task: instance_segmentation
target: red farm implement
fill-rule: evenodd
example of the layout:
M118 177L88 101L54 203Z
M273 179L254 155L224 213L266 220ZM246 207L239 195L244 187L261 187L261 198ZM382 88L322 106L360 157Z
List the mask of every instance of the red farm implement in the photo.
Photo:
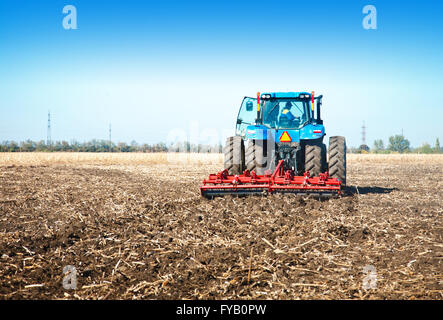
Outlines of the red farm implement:
M202 195L209 198L226 195L244 195L274 193L294 193L304 195L312 194L317 196L326 198L341 195L341 182L335 178L329 177L328 172L320 173L318 177L310 177L310 173L306 172L303 176L294 176L291 170L284 171L284 161L280 160L273 173L268 172L263 175L256 175L255 171L245 170L241 175L230 175L226 169L216 174L211 174L208 179L203 180L200 190Z

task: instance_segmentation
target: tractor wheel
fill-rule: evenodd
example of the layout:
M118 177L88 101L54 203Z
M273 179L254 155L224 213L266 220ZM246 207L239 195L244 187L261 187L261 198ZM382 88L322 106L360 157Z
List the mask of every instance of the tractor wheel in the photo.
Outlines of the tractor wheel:
M322 150L322 168L321 173L326 172L328 171L327 154L327 148L325 144L323 143L321 144Z
M264 152L264 140L249 140L248 147L246 151L246 168L251 171L255 171L256 175L263 175L266 169L266 166Z
M224 168L228 170L230 174L239 174L243 173L245 165L245 151L243 139L239 136L233 136L226 139L226 145L224 149Z
M313 142L305 144L305 171L309 171L311 177L316 176L323 172L326 166L326 148L323 143Z
M346 142L344 137L338 136L330 137L329 144L329 175L334 178L341 181L343 186L347 185L346 184Z

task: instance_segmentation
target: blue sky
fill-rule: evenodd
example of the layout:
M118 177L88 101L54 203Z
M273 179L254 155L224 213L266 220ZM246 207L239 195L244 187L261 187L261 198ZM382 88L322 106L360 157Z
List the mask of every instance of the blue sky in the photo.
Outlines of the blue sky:
M427 142L434 144L436 137L443 139L443 34L443 1L151 1L44 1L0 0L0 140L46 139L47 111L52 110L52 140L75 140L108 139L108 124L112 123L113 141L156 142L170 140L176 133L202 143L218 140L233 132L235 119L243 96L253 96L258 91L313 91L324 95L323 114L327 135L345 135L349 145L358 146L361 141L361 127L364 120L367 127L367 143L372 146L374 139L383 139L386 145L389 136L403 132L415 147ZM64 6L69 4L77 8L78 30L65 30L62 25ZM364 30L362 8L369 3L377 8L377 30Z

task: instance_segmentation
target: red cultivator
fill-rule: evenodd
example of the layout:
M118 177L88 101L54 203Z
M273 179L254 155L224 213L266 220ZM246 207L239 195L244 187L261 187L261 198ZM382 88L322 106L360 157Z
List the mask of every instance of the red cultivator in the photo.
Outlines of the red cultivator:
M211 174L208 179L203 180L200 190L202 195L209 198L226 195L243 195L273 193L295 193L304 195L309 194L313 194L322 197L329 197L341 194L341 182L334 178L329 177L327 172L321 174L317 177L309 177L309 171L302 176L294 176L290 170L284 171L283 166L284 160L280 160L277 166L272 174L256 175L254 171L245 170L242 175L229 175L227 169L215 174Z

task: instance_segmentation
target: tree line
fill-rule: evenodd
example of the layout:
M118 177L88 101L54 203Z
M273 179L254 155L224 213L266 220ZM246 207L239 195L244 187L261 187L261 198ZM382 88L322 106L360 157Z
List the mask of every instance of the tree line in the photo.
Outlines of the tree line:
M107 140L94 140L96 139L87 142L67 141L55 141L51 143L48 143L43 140L37 142L30 140L20 142L10 141L4 141L0 143L0 152L143 152L147 153L158 152L185 152L214 153L222 152L222 148L221 144L212 145L194 144L188 142L184 142L172 144L167 144L163 142L151 144L139 144L135 141L133 141L129 144L122 142L114 143Z
M81 143L74 140L70 142L64 141L56 141L48 144L43 140L37 142L30 140L20 142L10 141L4 141L0 143L0 152L143 152L147 153L158 152L185 152L208 153L223 153L223 146L220 144L206 145L208 144L195 144L188 142L171 143L167 144L163 142L151 144L138 144L135 140L128 144L124 142L113 143L108 140L98 140L94 139L90 141ZM347 152L354 153L365 153L369 152L374 153L412 153L435 154L443 153L443 149L440 145L439 139L437 138L433 147L429 143L425 143L421 146L416 148L412 148L408 139L401 135L390 136L387 147L382 139L378 139L374 141L373 148L366 146L361 146L358 148L349 147Z
M364 153L368 152L377 153L410 153L433 154L439 154L443 153L443 149L440 145L439 138L436 138L433 148L429 143L425 143L421 146L415 148L411 147L409 140L402 135L396 135L389 137L389 141L386 147L382 139L377 139L374 141L373 148L369 150L368 146L357 148L351 148L350 152L355 153Z

